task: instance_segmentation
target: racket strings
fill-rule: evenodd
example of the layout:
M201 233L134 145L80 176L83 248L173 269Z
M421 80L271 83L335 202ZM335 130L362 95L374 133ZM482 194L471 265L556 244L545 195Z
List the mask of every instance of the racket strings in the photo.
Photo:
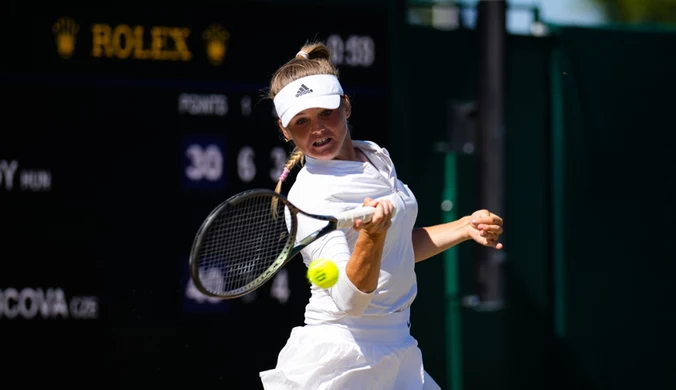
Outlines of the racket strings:
M271 212L272 196L257 196L244 199L237 203L228 205L217 214L209 227L205 230L201 248L198 254L199 271L202 284L209 291L216 294L225 295L244 288L255 280L270 268L284 250L289 240L288 219L280 216L285 216L285 203L277 202L275 209Z

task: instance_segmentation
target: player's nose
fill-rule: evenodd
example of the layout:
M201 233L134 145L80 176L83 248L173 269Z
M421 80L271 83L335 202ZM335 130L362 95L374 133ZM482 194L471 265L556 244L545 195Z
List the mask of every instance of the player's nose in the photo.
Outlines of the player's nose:
M313 127L312 132L314 134L319 134L325 131L326 130L326 126L323 124L319 122Z

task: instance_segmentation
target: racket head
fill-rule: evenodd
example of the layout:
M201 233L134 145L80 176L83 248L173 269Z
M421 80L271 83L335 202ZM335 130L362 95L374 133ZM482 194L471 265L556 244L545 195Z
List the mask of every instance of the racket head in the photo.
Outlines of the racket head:
M297 214L299 210L289 203L285 196L267 189L254 189L236 194L215 207L205 219L197 232L192 245L189 262L190 274L196 288L205 295L225 299L237 298L253 291L268 281L294 254L294 247L297 228Z

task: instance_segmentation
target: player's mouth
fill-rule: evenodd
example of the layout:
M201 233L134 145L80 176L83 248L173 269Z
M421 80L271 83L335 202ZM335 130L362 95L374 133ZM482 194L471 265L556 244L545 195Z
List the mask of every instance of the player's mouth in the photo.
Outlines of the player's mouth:
M326 145L329 144L332 140L332 138L324 138L313 142L313 146L317 147L321 147Z

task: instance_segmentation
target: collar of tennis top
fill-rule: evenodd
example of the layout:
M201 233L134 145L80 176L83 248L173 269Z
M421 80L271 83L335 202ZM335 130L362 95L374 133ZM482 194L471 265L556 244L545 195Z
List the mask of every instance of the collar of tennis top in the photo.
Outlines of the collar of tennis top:
M282 120L282 125L286 128L293 117L300 112L309 108L316 108L337 109L340 105L340 101L343 94L343 90L336 76L323 74L307 76L294 81L285 86L274 98L274 104L278 117Z

